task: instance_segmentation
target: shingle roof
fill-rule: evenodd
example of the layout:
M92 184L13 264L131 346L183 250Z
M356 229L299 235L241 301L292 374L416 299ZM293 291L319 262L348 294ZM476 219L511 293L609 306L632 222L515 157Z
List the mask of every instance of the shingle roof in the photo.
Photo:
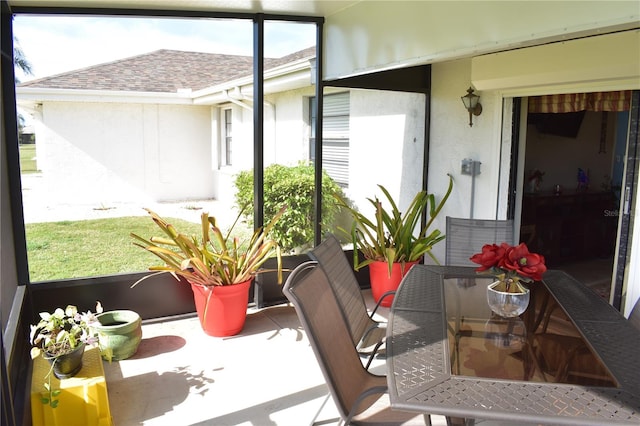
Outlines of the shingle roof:
M153 52L34 80L20 84L21 87L71 89L158 92L175 92L179 89L187 89L198 90L252 74L253 57L247 56L218 54L169 50L158 50ZM265 58L264 68L268 69L306 57L313 57L315 53L315 46L280 58Z

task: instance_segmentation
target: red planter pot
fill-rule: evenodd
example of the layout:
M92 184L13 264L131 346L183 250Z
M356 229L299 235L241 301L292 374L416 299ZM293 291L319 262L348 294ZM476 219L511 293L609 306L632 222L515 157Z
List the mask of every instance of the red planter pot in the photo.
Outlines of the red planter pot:
M208 287L194 284L191 284L197 313L203 330L206 334L217 337L232 336L238 334L243 328L245 322L249 291L252 280L249 280L242 283L224 286L212 286Z
M402 263L393 263L391 275L389 277L387 262L377 261L369 264L369 270L372 295L377 304L384 293L397 289L402 279L413 265L417 264L419 261L409 262L404 262L404 269ZM387 296L379 306L390 307L393 301L393 296Z

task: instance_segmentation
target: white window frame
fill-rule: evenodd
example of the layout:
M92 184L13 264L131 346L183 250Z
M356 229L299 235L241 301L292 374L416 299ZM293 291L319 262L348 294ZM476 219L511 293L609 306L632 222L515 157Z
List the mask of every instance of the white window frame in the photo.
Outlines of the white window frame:
M233 150L233 108L229 107L221 108L221 128L220 151L220 167L231 167L233 164L233 156L232 158ZM230 121L226 121L229 117Z

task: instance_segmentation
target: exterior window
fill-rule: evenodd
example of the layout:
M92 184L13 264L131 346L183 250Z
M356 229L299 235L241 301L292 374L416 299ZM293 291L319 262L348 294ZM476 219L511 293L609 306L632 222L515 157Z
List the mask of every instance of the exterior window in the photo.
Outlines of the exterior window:
M342 187L348 187L349 152L350 108L350 101L349 92L324 95L323 138L323 167L327 174L338 183ZM311 126L310 149L310 160L315 161L314 155L315 149L315 123L317 115L315 96L310 99L310 116L309 121Z
M221 164L224 166L232 166L232 109L225 109L224 112L223 140L222 155L222 160Z
M309 97L309 122L310 128L309 151L309 159L313 162L315 162L316 131L317 109L317 104L315 101L315 97Z
M200 209L215 213L221 227L228 228L236 218L235 181L238 172L255 167L253 127L256 121L248 95L253 85L253 23L252 19L122 16L16 14L12 28L36 74L22 77L16 88L16 106L36 135L34 144L20 144L24 216L27 259L19 266L25 280L34 283L143 272L159 261L133 244L130 232L146 237L159 234L142 207L148 207L190 234L199 233ZM266 80L288 78L293 71L283 65L314 57L316 24L269 21L264 64ZM268 134L263 142L267 147L266 165L285 157L282 163L293 164L307 156L300 150L301 138L276 137L273 110L266 107ZM164 35L145 51L126 51L118 40L104 37L105 27L115 34L122 27L141 40L151 27ZM53 34L71 31L86 44L60 43L53 57L41 48L46 37L36 30L46 28ZM218 35L232 32L238 35L222 54ZM59 102L47 94L53 88L74 101ZM304 80L296 88L297 103L310 83ZM102 252L89 242L97 238L109 242ZM249 220L235 227L237 232L251 231ZM119 92L117 99L103 94Z

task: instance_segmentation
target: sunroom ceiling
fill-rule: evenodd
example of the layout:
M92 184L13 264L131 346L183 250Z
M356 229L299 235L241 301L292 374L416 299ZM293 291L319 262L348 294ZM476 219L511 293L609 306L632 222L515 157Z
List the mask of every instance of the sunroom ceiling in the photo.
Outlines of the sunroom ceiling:
M47 7L106 8L153 9L205 11L279 14L314 16L318 17L329 16L363 0L328 0L320 1L298 0L263 0L259 1L243 0L101 0L9 0L8 3L12 6Z

